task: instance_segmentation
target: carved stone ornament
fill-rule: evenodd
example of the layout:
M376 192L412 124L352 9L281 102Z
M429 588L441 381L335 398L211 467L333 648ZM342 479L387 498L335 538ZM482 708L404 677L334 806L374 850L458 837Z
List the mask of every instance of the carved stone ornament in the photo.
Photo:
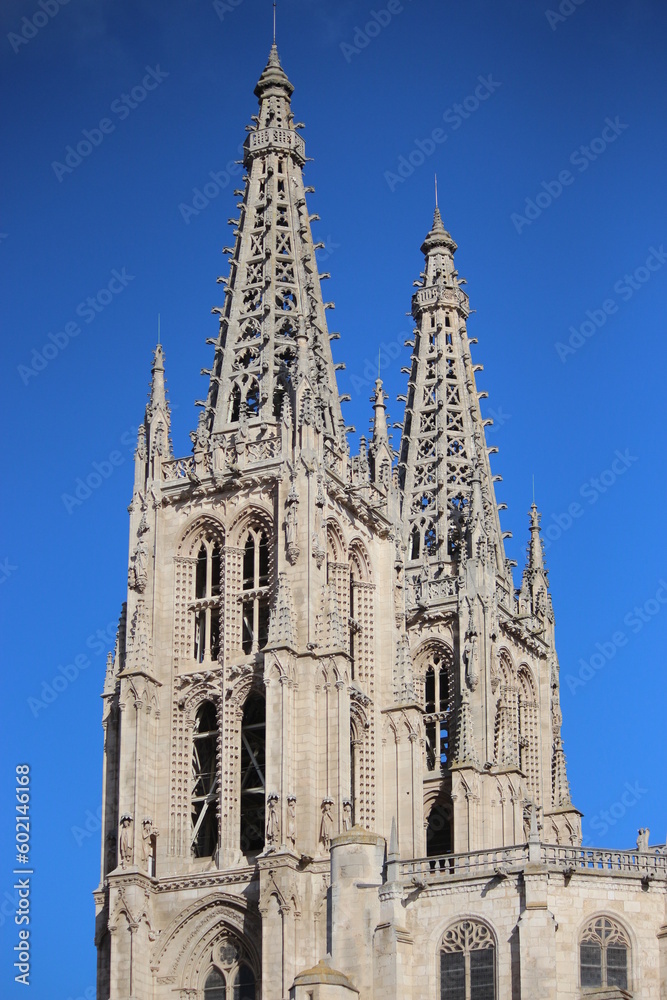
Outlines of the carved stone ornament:
M334 823L332 814L333 802L332 798L325 798L321 804L322 815L320 827L320 841L325 851L329 851L333 832L333 827Z
M295 795L289 795L287 799L287 819L286 842L291 849L295 851L297 838L296 799Z
M300 551L298 545L298 512L299 498L293 482L286 500L285 530L286 536L286 555L291 565L295 565L298 559Z
M148 576L148 549L142 537L140 537L136 545L130 561L130 566L128 572L128 586L140 593L144 592L147 584Z
M131 814L122 814L120 821L119 852L120 856L120 864L123 869L133 864L134 857L133 836L133 820Z
M275 847L279 843L280 835L280 822L277 807L279 799L277 793L272 793L268 796L267 807L266 834L265 836L267 847Z

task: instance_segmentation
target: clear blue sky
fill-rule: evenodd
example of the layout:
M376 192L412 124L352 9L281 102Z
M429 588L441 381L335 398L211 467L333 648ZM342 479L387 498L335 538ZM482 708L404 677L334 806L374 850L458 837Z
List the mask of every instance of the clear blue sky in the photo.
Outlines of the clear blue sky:
M280 0L277 35L283 64L296 88L293 105L306 139L316 238L325 242L326 296L335 301L336 359L348 363L339 387L352 396L345 418L363 432L378 353L391 397L404 390L411 287L422 266L419 246L432 221L434 172L438 173L442 217L459 245L457 261L476 313L470 319L485 414L496 417L488 442L501 450L494 459L510 555L523 565L533 483L542 510L561 664L564 735L574 802L585 812L584 837L595 845L633 846L638 826L650 826L652 843L665 841L664 755L666 598L664 361L667 224L666 199L667 8L658 0L561 3L566 15L550 2L409 0L368 2ZM28 761L33 777L32 1000L92 996L95 963L92 890L98 883L99 832L95 829L102 774L101 692L105 661L126 587L127 521L135 430L142 417L158 316L161 312L176 454L187 454L211 351L203 342L218 331L209 309L217 303L238 179L225 176L257 104L252 92L272 40L270 0L199 2L72 0L49 17L35 0L5 0L0 11L3 147L0 243L4 353L2 401L6 446L0 594L4 613L0 857L0 990L5 997L23 995L13 981L11 890L14 766ZM108 474L81 504L66 500L97 464ZM50 704L39 707L45 687L75 662L81 667ZM187 208L206 183L214 197L195 214ZM65 152L84 140L80 164ZM386 24L367 29L373 8Z

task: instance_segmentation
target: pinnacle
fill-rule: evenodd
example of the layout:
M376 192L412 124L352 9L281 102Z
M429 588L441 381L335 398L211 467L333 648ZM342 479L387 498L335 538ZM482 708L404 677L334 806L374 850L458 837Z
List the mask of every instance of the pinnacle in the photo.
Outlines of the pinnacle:
M153 364L152 368L152 372L159 370L164 371L164 355L162 345L158 343L155 350Z
M271 48L267 64L260 77L254 92L257 97L261 99L270 88L278 88L284 90L289 98L293 92L294 88L281 66L278 50L274 40Z
M447 230L445 229L439 208L436 206L432 226L421 248L422 253L427 254L431 251L440 247L444 247L452 253L456 251L457 245Z
M540 514L534 501L529 511L530 522L529 565L531 569L539 568L544 569L543 547L540 535Z

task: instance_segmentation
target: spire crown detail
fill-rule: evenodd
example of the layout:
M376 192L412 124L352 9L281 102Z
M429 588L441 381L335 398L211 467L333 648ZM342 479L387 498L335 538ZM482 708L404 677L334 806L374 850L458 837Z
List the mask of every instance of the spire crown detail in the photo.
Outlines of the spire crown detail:
M452 254L457 250L457 245L451 236L449 232L445 229L439 208L435 207L433 224L422 245L421 251L426 255L438 249L443 248L447 250Z
M273 90L287 95L288 101L294 91L294 87L284 71L281 64L277 47L275 40L271 47L267 63L259 79L254 91L255 95L261 100Z

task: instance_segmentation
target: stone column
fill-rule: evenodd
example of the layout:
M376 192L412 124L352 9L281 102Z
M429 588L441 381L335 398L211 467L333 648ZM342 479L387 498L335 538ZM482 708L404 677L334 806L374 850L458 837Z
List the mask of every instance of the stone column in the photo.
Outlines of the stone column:
M355 826L349 831L333 838L331 846L331 917L332 937L331 950L333 967L343 972L365 996L373 996L373 966L371 944L360 932L360 927L375 926L379 919L378 889L381 885L385 843L384 838Z
M548 872L539 864L530 864L524 869L525 907L518 922L520 953L520 971L521 993L522 997L538 997L542 1000L557 1000L557 971L555 935L556 931L556 922L553 914L547 907L548 881Z

